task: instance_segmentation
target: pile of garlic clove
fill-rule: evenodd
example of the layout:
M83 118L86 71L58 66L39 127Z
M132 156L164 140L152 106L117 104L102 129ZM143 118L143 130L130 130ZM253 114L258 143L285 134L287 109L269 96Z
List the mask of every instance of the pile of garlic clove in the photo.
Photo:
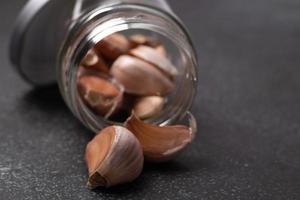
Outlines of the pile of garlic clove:
M167 51L163 44L157 39L139 34L128 37L120 33L115 33L101 40L95 47L90 50L82 60L78 74L78 90L82 100L94 113L112 121L124 122L130 115L133 109L137 116L143 120L153 118L160 114L163 109L167 99L166 97L172 93L174 89L174 82L178 72L176 68L168 58Z
M171 160L189 144L193 139L195 134L195 129L191 126L178 125L172 126L159 126L145 123L143 120L151 119L159 115L162 111L166 103L167 96L173 92L174 88L174 83L178 72L176 68L168 58L166 49L159 40L151 37L140 34L127 37L120 33L115 33L101 40L94 48L89 51L83 59L78 74L78 93L85 104L88 107L97 115L101 116L111 121L122 122L124 126L111 126L106 128L99 132L91 142L87 145L86 152L86 160L89 172L88 187L95 188L100 186L108 187L132 181L138 177L142 171L144 160L155 162L161 162Z
M87 145L86 152L86 160L89 172L88 185L92 189L99 187L109 187L133 181L139 176L142 171L144 163L144 159L150 162L163 162L171 160L179 153L187 147L187 146L194 138L196 131L192 126L188 127L183 125L165 126L159 126L145 123L141 120L133 113L129 119L125 122L124 126L111 126L106 128L99 132L91 142Z

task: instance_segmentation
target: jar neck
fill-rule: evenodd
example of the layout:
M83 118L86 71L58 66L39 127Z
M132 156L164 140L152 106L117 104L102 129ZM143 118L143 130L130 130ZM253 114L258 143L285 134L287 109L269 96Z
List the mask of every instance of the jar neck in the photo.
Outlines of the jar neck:
M165 12L154 8L138 5L124 4L93 10L79 18L72 26L68 35L63 45L60 55L58 66L58 80L61 92L67 104L75 115L86 125L94 131L98 131L110 122L103 120L99 120L99 116L96 116L87 109L78 97L77 86L77 74L81 61L88 51L104 38L112 34L117 32L136 29L150 31L160 34L169 39L181 50L184 55L183 58L188 66L184 72L186 77L185 82L180 85L183 94L178 96L176 101L173 102L173 109L171 109L163 115L151 122L158 124L168 124L178 120L185 115L186 111L190 108L195 93L196 85L196 70L197 62L194 49L187 33L184 28L177 19Z

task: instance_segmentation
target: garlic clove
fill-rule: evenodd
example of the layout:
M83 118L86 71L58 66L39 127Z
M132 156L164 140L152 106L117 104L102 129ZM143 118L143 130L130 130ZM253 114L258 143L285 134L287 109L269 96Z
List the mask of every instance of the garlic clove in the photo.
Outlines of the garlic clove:
M131 46L131 45L128 39L123 35L119 33L115 33L113 34L108 36L99 42L96 46L97 51L101 53L102 55L108 59L112 60L117 59L120 55L125 54L128 52Z
M87 160L89 174L91 174L95 172L100 164L104 160L110 149L113 143L115 136L115 132L114 127L110 127L105 130L102 131L102 133L107 133L105 134L99 134L88 144L86 152L86 162Z
M126 92L132 94L146 96L164 96L169 94L173 90L174 86L170 79L154 66L144 61L134 57L126 55L122 55L114 63L112 67L110 72L113 77L124 86Z
M129 54L136 57L141 59L157 67L158 69L162 71L168 75L173 78L174 76L178 75L178 72L175 66L164 56L155 49L150 47L141 45L134 49L130 50Z
M99 61L97 54L93 51L95 50L89 50L88 52L82 61L82 64L86 66L92 66L98 63L98 59Z
M121 89L117 87L114 83L110 82L109 81L99 77L90 75L85 75L81 77L80 76L78 83L78 87L79 93L86 104L94 110L99 114L103 116L108 116L112 114L120 104L122 100L123 93Z
M148 39L145 35L140 34L136 34L131 36L130 37L130 41L136 44L136 45L140 45L145 44L147 43Z
M135 135L142 145L145 158L149 161L157 162L161 162L170 160L176 156L180 152L193 140L195 132L194 133L193 129L182 125L170 126L166 126L162 127L145 123L139 119L133 114L127 121L124 126L129 130Z
M83 76L91 76L100 77L107 76L107 74L105 73L100 72L102 71L91 69L89 69L81 65L78 70L77 77L79 78Z
M84 58L83 58L82 62L82 66L88 69L93 70L97 70L102 72L107 73L109 72L109 68L107 64L105 62L101 57L101 56L96 54L96 53L92 48L91 51L90 49Z
M130 182L137 178L140 174L143 167L144 159L141 145L134 135L130 131L125 128L118 126L112 126L104 129L87 145L86 152L86 160L88 168L89 174L88 186L93 189L100 186L109 187L120 184Z
M144 45L152 47L156 47L162 44L160 42L158 39L147 36L140 34L135 34L130 37L130 42L132 43L132 47L134 47L134 48L140 45Z
M141 119L143 120L151 118L158 115L162 110L165 102L165 98L157 96L149 96L147 97L143 97L139 99L138 99L133 108L133 110L136 116Z
M115 85L107 80L104 79L99 77L90 75L85 75L87 76L82 76L79 80L79 84L80 92L85 93L92 90L96 91L108 97L113 97L118 96L120 91L119 90Z
M155 47L155 49L161 56L166 57L167 57L167 52L164 46L162 45L158 45L160 46Z

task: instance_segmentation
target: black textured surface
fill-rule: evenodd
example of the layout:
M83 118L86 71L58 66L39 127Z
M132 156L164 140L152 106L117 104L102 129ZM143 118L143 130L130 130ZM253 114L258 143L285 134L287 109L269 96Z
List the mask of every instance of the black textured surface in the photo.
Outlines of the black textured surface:
M232 199L296 200L300 198L300 66L300 0L199 0L171 1L174 7L190 29L199 53L200 66L198 95L193 110L198 120L199 130L197 139L186 152L173 162L161 165L146 165L143 173L139 179L133 183L115 188L90 191L85 186L87 173L83 157L86 143L92 138L92 134L88 131L73 117L64 104L55 87L42 91L34 89L23 81L13 70L7 58L7 49L9 32L15 16L25 1L0 1L0 58L1 62L0 77L0 199L6 200L27 199L179 199L209 199L213 200Z

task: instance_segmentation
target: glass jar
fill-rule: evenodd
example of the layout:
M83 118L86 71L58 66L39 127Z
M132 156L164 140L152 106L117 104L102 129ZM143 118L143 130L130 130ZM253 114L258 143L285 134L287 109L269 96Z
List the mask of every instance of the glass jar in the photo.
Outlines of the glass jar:
M42 86L57 82L63 97L70 109L82 123L95 132L107 125L120 123L95 114L83 103L77 90L78 72L81 62L89 50L102 40L112 34L121 33L125 35L140 34L155 36L163 43L168 52L168 57L177 68L178 74L175 80L175 89L167 98L167 102L160 114L146 121L150 123L163 125L172 124L184 118L191 105L196 89L196 71L197 63L196 54L189 36L183 24L172 11L165 0L72 0L30 0L23 9L17 21L10 48L11 59L21 75L29 82L37 86ZM138 82L135 84L144 84Z

